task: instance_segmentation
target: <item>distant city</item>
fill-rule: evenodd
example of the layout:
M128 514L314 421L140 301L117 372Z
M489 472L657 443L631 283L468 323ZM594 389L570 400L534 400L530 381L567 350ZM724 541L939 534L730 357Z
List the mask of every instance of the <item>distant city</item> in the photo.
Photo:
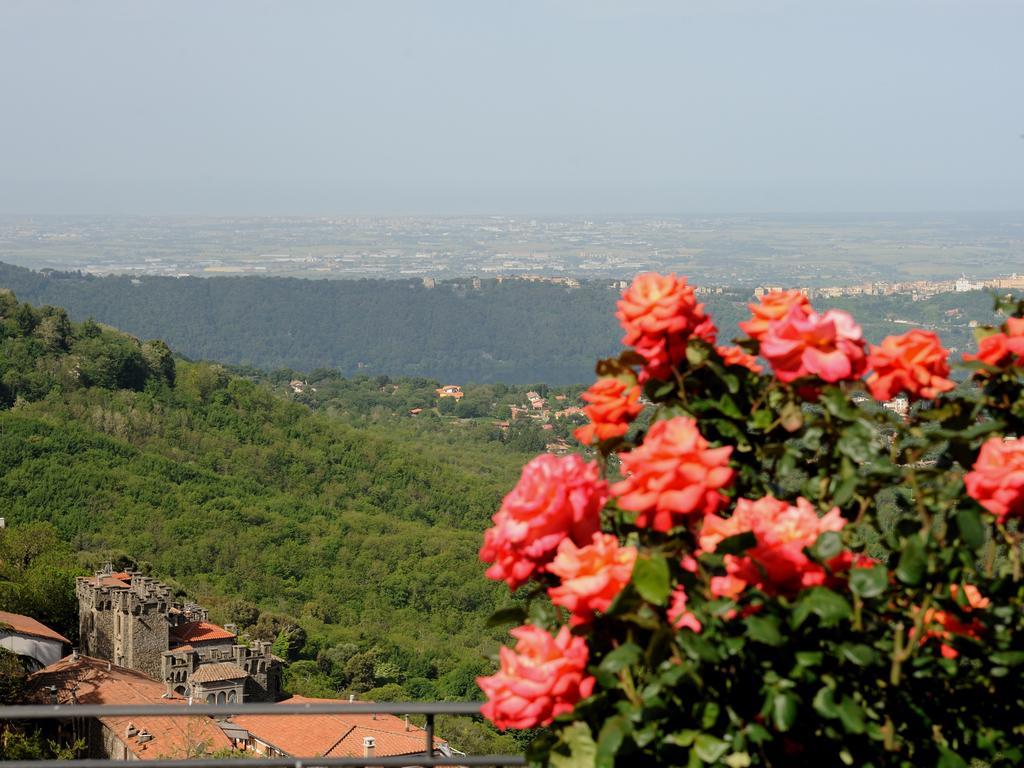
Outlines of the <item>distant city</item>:
M0 217L0 260L37 269L79 270L96 274L199 276L260 274L314 278L420 278L426 282L468 277L599 278L626 279L643 270L678 271L707 287L803 286L829 296L856 293L909 293L923 296L990 285L995 279L1024 273L1024 214L650 217L545 218L524 216L430 217L189 218L185 217Z

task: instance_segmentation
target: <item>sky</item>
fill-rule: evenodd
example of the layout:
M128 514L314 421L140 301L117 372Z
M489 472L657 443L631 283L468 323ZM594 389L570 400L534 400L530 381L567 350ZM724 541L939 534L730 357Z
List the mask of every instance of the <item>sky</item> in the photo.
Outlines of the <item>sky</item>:
M0 25L0 214L278 215L387 214L572 214L818 212L1024 211L1024 3L1017 0L670 0L532 0L288 1L1 0Z

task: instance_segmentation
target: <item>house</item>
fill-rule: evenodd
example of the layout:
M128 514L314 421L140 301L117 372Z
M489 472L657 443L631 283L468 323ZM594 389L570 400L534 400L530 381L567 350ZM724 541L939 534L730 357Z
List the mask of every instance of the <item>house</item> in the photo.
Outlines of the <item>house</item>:
M460 385L445 385L435 390L439 397L442 398L450 397L458 400L464 397L464 393Z
M291 757L302 758L325 757L424 757L426 734L423 729L393 715L353 713L321 715L235 715L224 726L233 739L235 746L263 757ZM343 700L322 699L294 696L280 703L292 704L319 703L348 703ZM446 741L434 737L433 757L448 757L454 754Z
M231 748L232 742L211 718L203 716L162 717L158 716L80 718L60 722L58 737L66 744L80 737L86 741L88 757L117 760L149 760L196 757ZM164 685L138 671L115 665L105 660L73 654L31 675L28 680L30 699L36 703L81 704L188 706L187 700L167 693Z
M66 649L70 648L70 640L33 618L14 613L0 611L0 646L27 660L29 667L37 669L53 664L64 656Z

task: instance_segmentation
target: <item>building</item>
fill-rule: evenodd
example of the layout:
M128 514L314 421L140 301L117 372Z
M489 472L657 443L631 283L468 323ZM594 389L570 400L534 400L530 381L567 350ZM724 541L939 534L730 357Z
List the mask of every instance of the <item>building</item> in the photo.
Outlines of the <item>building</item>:
M107 660L118 666L138 671L163 684L165 693L209 702L244 701L273 701L280 697L282 661L272 654L269 643L257 641L247 645L239 642L233 627L223 627L209 622L206 610L196 604L175 602L169 586L135 572L113 572L109 568L90 577L80 577L75 581L79 610L81 651L84 656Z
M459 400L465 396L460 385L445 385L435 390L438 396L442 398L450 397Z
M349 714L307 715L235 715L222 726L232 738L236 747L266 757L424 757L426 736L424 729L392 714ZM448 757L454 755L447 742L435 736L433 757ZM341 700L321 699L295 696L281 703L293 704L310 703L347 703Z
M16 654L27 662L29 668L38 669L55 663L65 655L65 650L70 648L70 641L55 631L33 618L0 610L0 646Z
M212 719L203 716L185 717L129 717L78 718L61 722L56 737L65 744L83 738L87 746L87 757L118 760L149 760L197 757L232 748L232 742ZM115 665L106 660L73 654L29 676L28 684L31 698L35 703L147 705L187 706L187 699L167 694L164 685L139 671Z

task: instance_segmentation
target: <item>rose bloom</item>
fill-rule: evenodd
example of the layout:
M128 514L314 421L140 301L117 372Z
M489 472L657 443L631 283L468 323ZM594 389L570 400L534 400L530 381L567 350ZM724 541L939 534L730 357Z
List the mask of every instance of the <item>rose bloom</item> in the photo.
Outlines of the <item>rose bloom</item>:
M889 401L901 392L906 392L913 398L936 399L940 393L952 390L956 385L947 378L950 370L947 360L949 352L942 347L938 336L933 332L914 329L903 335L886 337L880 346L872 345L867 364L873 371L866 383L873 397L880 401Z
M991 437L983 444L971 471L964 476L964 483L968 494L987 510L996 515L998 522L1003 523L1008 517L1024 516L1024 438L1005 440L1001 437Z
M494 526L486 531L480 557L483 562L493 563L486 573L489 578L506 581L512 591L546 566L554 556L559 545L567 536L578 543L587 543L600 526L600 513L608 497L608 485L601 477L596 462L586 462L578 455L558 457L543 453L526 464L516 486L504 499L499 510L492 518Z
M547 571L561 578L561 586L549 588L548 593L553 604L563 606L571 612L571 622L573 626L589 623L595 612L604 612L630 580L638 551L631 546L620 546L616 536L595 532L590 545L579 548L569 539L563 540L554 559L547 567Z
M644 407L639 401L641 392L638 385L628 385L615 378L600 378L581 396L588 404L583 410L591 422L574 430L574 437L585 445L591 445L595 440L602 441L623 435L629 430L629 425Z
M984 626L976 619L962 618L955 613L939 609L929 609L925 614L923 623L926 628L919 643L924 644L930 639L951 640L953 636L960 636L980 639ZM959 592L959 584L950 584L950 595L960 606L961 611L968 614L975 610L983 610L989 607L991 601L982 595L975 585L963 584L964 600L958 600ZM942 642L940 652L943 657L953 659L958 657L958 651L946 642Z
M667 614L671 626L677 629L687 628L699 633L702 629L702 624L692 612L687 610L688 597L683 586L679 585L673 591Z
M796 306L804 315L811 314L812 309L807 297L798 290L794 289L785 291L772 291L762 296L758 304L747 304L753 314L750 320L739 323L739 327L750 338L760 341L768 330L771 323L782 320L789 316L791 310Z
M968 361L979 361L991 366L998 367L1012 363L1017 366L1024 366L1024 318L1008 318L1005 325L1006 331L990 335L980 340L978 353L964 355L963 360Z
M733 447L710 448L707 440L700 434L695 419L680 416L671 419L654 422L641 445L630 452L621 455L621 464L625 479L615 484L611 490L621 509L638 512L635 524L639 527L649 527L664 533L677 525L688 515L711 515L726 504L727 499L720 490L731 483L734 473L727 463Z
M688 340L692 335L714 344L717 332L711 320L704 311L704 305L697 302L694 290L685 277L678 277L674 274L643 273L637 276L618 302L616 316L626 333L622 340L623 344L631 346L647 361L639 376L641 383L649 378L666 379L676 365L684 359Z
M554 638L545 630L529 625L512 629L510 633L518 641L514 651L506 646L500 649L498 673L487 677L478 677L476 681L489 700L481 707L482 714L501 730L512 728L520 729L549 725L555 717L572 710L578 701L590 696L596 680L585 674L589 651L584 638L571 636L568 626L563 626Z
M784 319L771 323L761 342L761 354L771 365L778 379L788 383L805 376L814 375L829 383L859 378L867 367L861 329L848 313L838 310L829 310L822 315L812 312L808 314L795 305Z
M823 566L807 557L803 550L813 545L823 532L841 530L846 524L837 507L820 517L809 501L800 496L794 505L767 495L755 501L743 498L738 500L732 516L725 519L714 515L705 517L698 537L701 551L713 552L722 540L748 531L754 534L757 543L742 556L725 555L727 576L712 578L711 590L714 595L735 597L748 586L754 586L770 594L794 595L802 589L827 583L827 572ZM832 571L850 568L852 557L845 552L828 563Z
M758 363L755 356L748 353L738 346L717 346L716 350L722 358L726 365L735 366L742 366L755 373L761 374L763 370L762 366Z

